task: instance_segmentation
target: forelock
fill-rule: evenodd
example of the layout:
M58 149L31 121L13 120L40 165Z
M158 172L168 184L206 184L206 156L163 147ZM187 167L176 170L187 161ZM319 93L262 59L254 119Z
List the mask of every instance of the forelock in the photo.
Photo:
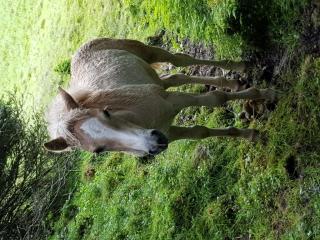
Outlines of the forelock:
M79 146L80 144L79 140L75 137L73 130L73 127L76 122L86 117L88 113L88 109L81 109L77 108L79 109L73 109L67 112L63 112L59 114L54 115L54 118L47 117L47 119L49 119L48 123L49 123L48 129L52 139L54 139L58 137L63 137L67 142L70 146Z

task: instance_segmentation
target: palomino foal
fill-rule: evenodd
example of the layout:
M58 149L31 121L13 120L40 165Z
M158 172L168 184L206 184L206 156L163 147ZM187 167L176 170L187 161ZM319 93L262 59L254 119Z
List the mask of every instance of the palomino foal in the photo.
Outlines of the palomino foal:
M232 127L225 129L211 129L201 126L196 126L188 128L171 125L173 119L180 110L189 106L206 106L213 107L221 105L230 100L241 99L263 99L274 100L275 92L270 89L259 90L253 87L239 92L241 86L237 80L228 80L222 77L194 77L181 74L175 74L160 78L150 65L159 62L169 62L176 66L185 66L197 64L213 65L225 69L244 71L246 66L244 62L200 60L184 54L172 54L160 48L147 46L140 42L133 40L120 40L101 38L90 41L83 45L73 57L71 65L71 82L67 91L59 88L60 93L54 100L48 111L47 118L49 132L52 140L44 144L47 149L53 151L63 151L78 148L97 153L105 151L124 151L138 156L155 155L161 152L167 148L168 143L180 139L200 139L215 136L228 136L245 138L250 140L257 139L258 132L253 129L239 129ZM167 88L189 83L206 84L230 88L234 92L215 91L198 95L186 93L166 91Z

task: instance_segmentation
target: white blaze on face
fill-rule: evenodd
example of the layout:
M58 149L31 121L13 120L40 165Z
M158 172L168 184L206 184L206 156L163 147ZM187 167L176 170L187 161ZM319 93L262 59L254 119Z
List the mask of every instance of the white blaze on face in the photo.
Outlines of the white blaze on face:
M85 134L89 135L92 139L101 141L105 140L112 141L119 143L131 149L141 151L148 152L148 146L147 148L148 143L145 141L147 140L141 130L130 132L126 132L112 129L107 127L103 124L96 118L90 118L82 123L80 127L84 132Z

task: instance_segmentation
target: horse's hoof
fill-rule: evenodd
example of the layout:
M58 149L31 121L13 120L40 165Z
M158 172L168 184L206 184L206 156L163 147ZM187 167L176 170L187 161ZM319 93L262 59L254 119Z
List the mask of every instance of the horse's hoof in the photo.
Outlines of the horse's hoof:
M270 103L277 103L284 95L284 93L278 90L271 89L267 89L267 96L266 100Z
M268 139L267 134L264 132L258 131L260 130L253 129L253 131L249 139L250 141L254 143L258 143L258 142L265 146L266 144L267 146Z
M260 134L261 135L259 131L255 129L252 129L252 131L250 135L249 136L249 140L252 142L256 142L261 138Z
M245 81L237 80L237 86L236 84L235 88L231 89L232 92L236 92L244 90L249 88L250 86L247 81Z
M255 65L251 62L247 61L244 61L243 64L244 64L242 68L242 71L241 71L243 74L247 74L253 69Z

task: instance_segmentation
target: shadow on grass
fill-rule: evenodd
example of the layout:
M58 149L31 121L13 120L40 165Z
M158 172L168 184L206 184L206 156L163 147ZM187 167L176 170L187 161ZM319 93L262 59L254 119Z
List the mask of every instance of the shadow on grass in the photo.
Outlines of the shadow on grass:
M229 17L229 27L226 32L229 34L239 34L246 41L248 45L261 50L265 50L269 48L271 44L270 31L270 22L269 15L272 10L271 5L268 1L258 0L238 0L238 6L235 13L235 17Z

